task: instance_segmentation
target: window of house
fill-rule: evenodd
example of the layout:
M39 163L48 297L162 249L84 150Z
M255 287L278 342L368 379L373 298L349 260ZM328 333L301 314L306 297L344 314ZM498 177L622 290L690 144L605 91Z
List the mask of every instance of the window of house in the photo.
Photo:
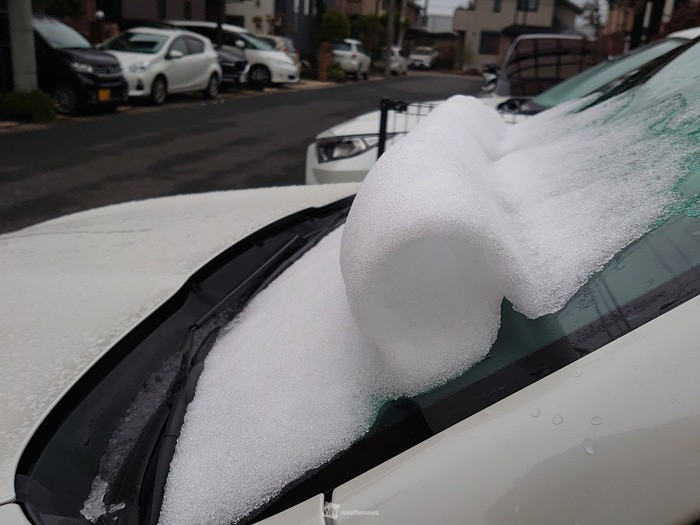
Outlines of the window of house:
M518 0L518 11L529 11L534 12L538 10L539 6L539 0Z
M500 33L496 31L482 31L480 40L479 53L487 55L498 55Z
M493 7L493 11L496 12L500 12L501 10L501 0L494 0Z

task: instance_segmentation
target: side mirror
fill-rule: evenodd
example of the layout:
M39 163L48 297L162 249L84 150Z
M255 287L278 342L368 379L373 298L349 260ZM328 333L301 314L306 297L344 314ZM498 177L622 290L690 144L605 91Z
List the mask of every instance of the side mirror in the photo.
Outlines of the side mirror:
M235 45L240 49L245 49L245 42L242 40L239 39L235 41Z
M177 59L182 58L185 54L181 51L176 49L172 49L168 52L167 57L169 59Z

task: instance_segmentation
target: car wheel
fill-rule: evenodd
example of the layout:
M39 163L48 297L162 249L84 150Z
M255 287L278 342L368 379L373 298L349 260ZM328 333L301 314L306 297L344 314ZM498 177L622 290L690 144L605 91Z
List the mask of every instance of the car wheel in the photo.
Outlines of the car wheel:
M151 89L150 98L151 103L155 105L160 105L164 103L167 95L167 83L165 78L161 74L154 79Z
M262 65L258 64L253 66L250 70L249 75L249 81L252 85L262 89L270 84L271 76L269 69Z
M77 111L78 107L78 94L75 88L69 84L65 83L61 83L53 90L53 101L57 112L62 114L71 115Z
M219 88L220 84L218 76L216 74L212 74L206 87L203 93L205 99L213 99L217 97L219 93Z
M363 73L363 76L362 74L364 80L368 80L369 78L369 69Z

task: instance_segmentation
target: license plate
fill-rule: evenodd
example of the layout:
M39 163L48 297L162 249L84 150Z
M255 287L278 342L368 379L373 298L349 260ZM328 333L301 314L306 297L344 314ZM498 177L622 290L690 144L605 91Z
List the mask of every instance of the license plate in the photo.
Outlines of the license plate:
M98 99L100 102L109 101L111 98L111 90L109 89L100 89L98 92Z

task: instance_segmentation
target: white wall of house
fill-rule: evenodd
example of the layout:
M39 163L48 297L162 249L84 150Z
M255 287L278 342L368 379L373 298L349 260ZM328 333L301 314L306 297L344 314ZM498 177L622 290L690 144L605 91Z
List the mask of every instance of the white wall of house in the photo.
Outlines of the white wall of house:
M431 15L433 14L427 16L426 24L425 29L430 33L448 33L453 31L453 15Z
M274 18L275 14L274 5L274 0L228 0L226 3L226 16L240 16L244 18L244 27L253 33L266 34L274 33L274 29L267 20ZM255 25L256 17L260 18L260 25Z

